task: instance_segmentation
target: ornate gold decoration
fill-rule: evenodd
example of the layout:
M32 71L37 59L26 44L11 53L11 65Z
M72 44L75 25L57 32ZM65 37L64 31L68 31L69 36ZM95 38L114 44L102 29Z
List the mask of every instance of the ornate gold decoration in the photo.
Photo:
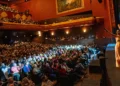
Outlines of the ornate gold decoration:
M27 21L33 20L32 19L32 17L30 15L27 17Z
M17 20L21 18L20 14L16 14L15 17Z
M6 12L2 12L1 15L2 18L4 18L8 16Z
M22 20L26 20L26 18L27 18L25 14L22 15Z

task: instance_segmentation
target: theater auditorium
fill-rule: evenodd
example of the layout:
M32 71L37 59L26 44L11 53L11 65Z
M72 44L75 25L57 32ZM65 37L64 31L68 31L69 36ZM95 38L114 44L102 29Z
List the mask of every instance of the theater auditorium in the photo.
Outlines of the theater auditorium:
M0 0L0 86L120 86L120 0Z

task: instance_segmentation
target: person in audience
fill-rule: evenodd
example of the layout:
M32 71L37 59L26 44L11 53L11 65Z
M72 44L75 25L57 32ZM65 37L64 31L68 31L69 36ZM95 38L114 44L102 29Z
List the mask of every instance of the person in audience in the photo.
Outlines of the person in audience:
M45 74L42 78L42 82L41 86L55 86L57 82L58 81L53 81L49 80L47 76Z
M19 71L20 71L20 67L18 66L17 65L15 62L11 68L11 71L15 80L18 81L20 80L20 76Z
M4 81L8 79L8 69L4 63L3 62L0 69L1 71L1 77L2 81Z
M13 77L9 77L8 79L8 83L7 86L15 86Z
M22 69L25 76L28 76L30 73L32 69L31 64L30 66L29 62L26 62Z
M22 79L21 86L35 86L35 84L30 80L26 77Z
M71 86L68 82L70 83L70 82L74 83L75 82L81 78L80 76L82 76L86 75L86 68L88 64L86 64L84 60L86 60L84 53L87 53L82 51L82 50L84 51L84 47L86 46L80 45L60 45L44 44L25 42L21 42L23 43L16 43L16 44L11 46L9 45L0 45L0 52L1 56L0 59L2 63L0 67L0 76L1 82L6 81L7 81L8 77L13 75L13 82L22 80L22 86L25 86L24 82L25 83L29 86L29 80L34 82L34 84L39 86L41 83L41 81L43 86L49 85L45 83L50 83L51 85L49 86L54 86L54 85L59 83L66 82L64 85L67 86ZM91 51L93 49L92 47ZM91 52L87 52L88 53L90 53ZM43 78L42 78L43 76L45 77ZM87 48L89 48L88 46ZM18 67L17 65L18 63ZM43 75L47 75L45 76ZM24 78L25 76L25 80ZM31 79L28 79L29 78ZM60 80L61 79L63 80ZM54 83L56 84L53 84Z

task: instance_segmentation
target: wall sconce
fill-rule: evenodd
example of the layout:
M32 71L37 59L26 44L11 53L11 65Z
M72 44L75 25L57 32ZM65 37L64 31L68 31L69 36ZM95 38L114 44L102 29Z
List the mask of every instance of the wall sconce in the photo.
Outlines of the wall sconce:
M38 31L38 35L39 37L43 35L42 34L41 31Z
M85 29L83 29L83 32L86 33L88 31Z
M83 27L83 32L86 33L87 32L87 28L85 27Z
M68 35L70 32L71 31L67 30L64 32Z
M53 37L55 35L54 31L52 31L51 34Z

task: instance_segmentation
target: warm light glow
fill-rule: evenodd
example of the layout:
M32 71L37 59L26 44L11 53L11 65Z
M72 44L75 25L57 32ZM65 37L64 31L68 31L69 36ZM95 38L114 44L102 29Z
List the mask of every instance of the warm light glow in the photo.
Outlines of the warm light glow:
M53 37L55 35L54 31L52 31L51 34Z
M67 29L65 33L68 34L71 32L68 30Z
M87 31L86 27L84 27L83 30L84 33L88 32Z
M38 31L38 35L39 37L42 36L41 31Z
M67 29L67 28L71 28L69 27L63 27Z
M120 24L118 24L118 28L120 29Z

